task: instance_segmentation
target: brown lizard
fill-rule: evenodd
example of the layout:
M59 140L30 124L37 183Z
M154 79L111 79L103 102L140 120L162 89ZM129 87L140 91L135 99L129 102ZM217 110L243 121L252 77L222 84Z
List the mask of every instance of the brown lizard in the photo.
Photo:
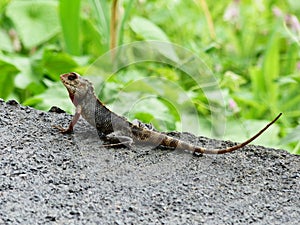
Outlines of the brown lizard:
M159 132L153 129L149 125L138 122L138 124L131 123L125 118L116 114L108 109L96 96L94 92L94 88L91 82L83 78L78 74L74 72L60 75L61 81L67 89L71 100L76 108L76 112L67 129L65 129L59 126L54 126L59 129L60 129L62 133L69 133L73 131L73 128L81 115L89 123L96 128L98 133L101 138L106 138L106 140L124 145L131 146L132 143L138 143L147 144L155 146L162 146L182 150L190 151L194 153L207 154L221 154L231 152L247 145L259 136L281 116L282 112L271 122L251 138L242 143L223 149L207 149L197 146L188 143Z

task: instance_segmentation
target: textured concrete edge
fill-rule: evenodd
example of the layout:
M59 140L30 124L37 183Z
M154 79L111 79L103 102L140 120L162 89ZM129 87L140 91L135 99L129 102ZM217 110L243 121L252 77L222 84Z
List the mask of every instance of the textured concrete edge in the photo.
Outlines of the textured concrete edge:
M170 131L168 132L161 132L171 136L180 138L180 136L185 135L191 136L194 138L198 138L203 139L209 142L224 143L228 146L234 145L239 143L234 141L228 140L216 139L203 136L202 135L198 136L194 135L193 133L187 132ZM74 116L71 114L66 113L63 109L62 109L54 105L47 111L39 110L29 106L25 106L13 99L5 101L4 99L0 98L0 103L4 103L8 105L14 106L18 106L22 108L28 108L37 112L53 113L62 114L63 114L69 117ZM288 150L280 148L272 148L261 145L257 145L249 143L251 144L248 145L244 147L251 146L255 146L259 148L269 149L270 150L283 151L288 153L292 155Z

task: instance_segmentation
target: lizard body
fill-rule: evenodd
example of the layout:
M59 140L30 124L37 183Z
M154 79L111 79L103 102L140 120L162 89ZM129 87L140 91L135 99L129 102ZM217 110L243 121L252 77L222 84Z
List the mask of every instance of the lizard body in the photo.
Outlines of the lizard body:
M261 134L281 116L281 113L271 122L254 136L246 141L231 147L220 149L206 149L199 146L195 146L191 144L169 136L154 130L150 127L142 123L137 125L130 122L125 118L118 115L111 111L96 97L92 83L82 77L78 74L73 72L66 74L62 74L60 78L62 82L67 89L71 100L76 108L75 114L67 129L57 126L63 133L68 133L73 131L73 128L81 115L89 123L97 129L99 136L115 142L123 143L130 146L133 143L138 143L175 148L181 150L186 150L194 153L207 154L221 154L233 151L243 147L251 142Z

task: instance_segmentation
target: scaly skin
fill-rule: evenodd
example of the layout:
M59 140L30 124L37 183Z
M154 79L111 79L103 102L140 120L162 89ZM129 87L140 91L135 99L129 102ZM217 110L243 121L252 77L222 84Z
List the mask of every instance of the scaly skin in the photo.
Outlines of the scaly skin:
M76 108L76 112L67 130L57 126L63 133L69 133L73 131L73 128L81 115L89 123L96 128L100 137L104 137L112 141L116 141L130 146L133 143L141 143L156 146L162 146L190 151L194 153L207 154L222 154L234 151L243 147L251 142L259 136L281 116L281 113L271 122L254 136L244 142L228 148L220 149L207 149L197 146L195 146L180 140L150 129L146 126L136 125L130 122L125 118L118 115L106 108L102 102L96 97L92 83L80 76L79 74L73 72L66 74L62 74L60 78L62 82L67 89L71 100Z

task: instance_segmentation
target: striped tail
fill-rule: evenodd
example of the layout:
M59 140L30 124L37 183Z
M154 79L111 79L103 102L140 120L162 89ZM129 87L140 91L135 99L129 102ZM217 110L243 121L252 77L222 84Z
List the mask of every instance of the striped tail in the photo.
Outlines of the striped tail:
M234 151L243 147L247 145L257 138L258 137L265 131L274 123L278 120L282 113L280 113L277 117L256 134L254 136L247 140L242 143L238 144L234 146L223 149L208 149L192 145L174 138L169 137L167 136L163 141L162 139L161 145L169 147L173 147L177 149L190 151L194 153L207 154L222 154Z

